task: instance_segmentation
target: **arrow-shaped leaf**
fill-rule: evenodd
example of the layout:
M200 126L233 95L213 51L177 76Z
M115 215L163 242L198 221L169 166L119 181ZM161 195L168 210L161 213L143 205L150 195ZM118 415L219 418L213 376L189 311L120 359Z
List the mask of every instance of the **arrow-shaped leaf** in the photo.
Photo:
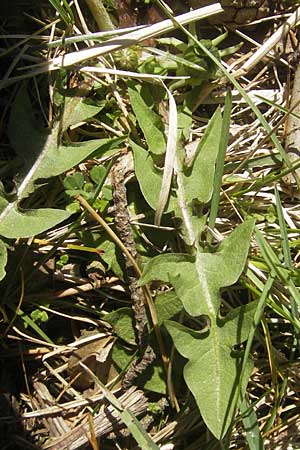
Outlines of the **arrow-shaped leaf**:
M40 233L67 219L71 214L63 210L44 208L44 209L21 211L19 207L19 202L27 197L39 186L38 182L44 183L44 180L62 173L84 160L97 150L106 148L112 139L89 140L85 142L64 144L60 142L60 127L58 123L50 130L41 127L35 118L29 96L24 85L18 93L12 106L9 127L9 133L10 141L16 153L24 162L23 169L19 176L19 184L16 197L11 203L7 200L2 186L0 186L0 235L10 238L30 237ZM67 109L72 112L63 122L62 126L66 127L78 121L86 119L96 114L101 110L102 106L86 105L81 98L72 98ZM0 240L0 280L5 276L6 250L4 245Z
M176 293L183 303L184 307L189 314L193 316L198 316L202 314L206 314L213 317L218 314L219 304L219 291L221 287L229 286L236 282L245 264L249 246L249 242L253 227L253 221L249 220L235 229L233 233L220 244L218 249L213 253L203 253L197 252L196 256L185 254L163 254L151 259L145 266L143 274L140 280L140 284L144 284L154 280L160 280L165 282L169 282L174 286Z
M235 406L239 397L244 393L253 366L249 359L242 381L240 377L242 357L232 357L232 346L241 342L247 338L251 325L257 303L254 302L244 307L234 309L235 316L230 319L219 320L219 324L211 324L210 330L206 333L198 333L176 322L166 321L165 325L172 338L177 350L181 355L189 360L184 369L184 378L195 399L205 423L216 438L221 439L225 434L235 414Z
M56 225L70 216L66 211L51 209L44 209L29 211L18 211L18 204L38 187L38 182L60 174L84 160L97 150L109 143L110 139L91 140L85 142L66 144L59 143L59 124L55 125L51 131L41 128L37 123L33 115L32 106L26 88L23 87L19 92L12 107L9 130L10 140L15 149L16 153L24 159L24 168L18 188L17 197L13 202L8 202L3 196L0 200L0 235L11 238L28 237L42 232ZM75 112L82 121L86 114L89 118L92 113L91 108L87 107L79 113Z
M254 304L234 310L224 319L219 318L220 295L219 290L236 282L245 264L250 242L250 238L253 228L253 221L249 220L235 229L233 233L221 243L216 251L204 252L197 251L195 256L184 254L169 254L159 255L146 264L143 274L140 280L140 284L146 283L152 280L161 280L172 284L177 295L188 313L193 316L207 315L210 330L205 333L196 332L174 322L167 321L167 328L171 335L178 351L189 360L184 371L185 380L195 398L205 422L216 437L220 439L224 436L233 417L236 397L245 388L250 368L243 379L243 386L237 389L241 361L231 357L232 346L243 341L247 338L251 323L251 318L254 313Z
M58 122L51 130L43 128L37 122L32 111L32 106L26 89L24 86L19 92L13 104L11 112L9 127L9 135L11 143L19 157L24 158L24 168L18 188L18 201L26 197L37 188L37 181L46 179L60 174L81 162L98 149L108 143L110 139L91 140L85 142L64 144L60 142L60 125ZM83 111L89 118L92 111L88 108ZM80 116L82 121L85 117L82 113Z
M205 133L197 147L194 155L192 155L192 164L188 167L181 163L178 157L175 166L176 166L177 178L177 191L178 205L175 211L176 216L182 219L182 232L183 238L188 245L194 245L204 228L206 219L202 209L203 205L209 202L214 188L214 179L216 164L221 136L222 118L220 109L218 108L206 127Z

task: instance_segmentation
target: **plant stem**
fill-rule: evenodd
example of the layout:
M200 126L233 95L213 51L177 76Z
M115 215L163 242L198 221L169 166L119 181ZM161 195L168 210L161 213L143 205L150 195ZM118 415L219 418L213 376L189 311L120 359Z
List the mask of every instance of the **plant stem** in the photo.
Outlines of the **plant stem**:
M115 27L112 22L109 15L106 10L106 9L103 4L102 0L86 0L86 2L98 26L100 31L110 31L115 29Z

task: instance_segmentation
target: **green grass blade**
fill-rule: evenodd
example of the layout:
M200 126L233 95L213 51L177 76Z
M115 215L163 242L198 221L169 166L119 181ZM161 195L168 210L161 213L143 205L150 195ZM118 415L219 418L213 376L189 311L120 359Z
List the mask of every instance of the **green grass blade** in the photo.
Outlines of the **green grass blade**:
M260 231L255 227L255 232L257 241L261 250L262 255L272 274L277 276L288 288L299 308L300 306L300 294L293 281L290 277L290 271L282 267L282 264L278 257Z
M63 6L59 0L49 0L49 1L56 10L64 22L68 25L70 25L74 20L73 14L66 0L63 0Z
M251 330L250 330L246 346L243 362L242 372L243 374L244 367L247 361L249 356L252 343L254 337L255 331L260 321L265 307L266 301L267 298L270 292L274 279L272 276L269 276L264 286L264 288L262 292L256 309L253 321Z
M284 258L285 266L291 269L292 267L292 263L289 245L289 243L286 225L283 213L282 204L281 206L280 196L277 188L275 185L275 191L276 207L278 218L280 228L280 232L282 239L282 247Z
M21 318L26 325L27 327L31 327L41 338L42 339L46 342L53 344L53 342L44 332L31 318L20 309L17 313ZM8 305L7 306L15 312L14 308L12 306Z
M240 412L242 416L242 420L246 434L246 438L249 446L249 450L264 450L264 445L260 430L258 424L256 415L254 410L252 406L248 401L246 396L240 407Z

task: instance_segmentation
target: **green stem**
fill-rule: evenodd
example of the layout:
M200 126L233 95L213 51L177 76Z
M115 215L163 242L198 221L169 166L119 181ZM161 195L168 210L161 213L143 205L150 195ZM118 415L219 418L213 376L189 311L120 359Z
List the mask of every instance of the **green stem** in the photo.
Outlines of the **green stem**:
M86 2L99 28L99 30L104 31L110 31L115 29L115 27L112 22L109 15L106 10L102 2L102 0L86 0Z

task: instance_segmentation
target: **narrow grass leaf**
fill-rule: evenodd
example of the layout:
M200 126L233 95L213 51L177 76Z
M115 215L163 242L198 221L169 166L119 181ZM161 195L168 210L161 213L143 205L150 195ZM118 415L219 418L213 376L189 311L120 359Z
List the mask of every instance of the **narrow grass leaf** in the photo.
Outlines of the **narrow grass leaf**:
M256 415L252 405L251 406L245 396L244 400L240 406L240 412L242 415L242 421L243 423L247 441L250 450L263 450L265 449L263 440L258 424Z
M273 131L262 113L254 102L246 92L235 78L222 64L210 50L198 39L184 27L182 23L178 22L176 18L172 16L170 12L160 0L157 0L161 7L165 13L189 39L195 43L211 60L222 72L235 87L252 110L258 119L265 130L268 136L275 146L289 169L293 168L285 151L276 135Z
M275 191L276 207L277 213L280 229L280 234L282 242L282 247L284 258L285 265L286 267L291 269L292 267L292 262L290 250L286 224L284 217L282 205L280 200L280 196L277 188L275 185Z
M290 293L297 305L296 312L300 307L300 294L298 289L295 285L293 281L290 277L290 271L282 266L282 264L278 257L260 231L256 227L255 230L256 239L259 245L263 258L270 269L272 277L276 276L286 285ZM298 318L298 311L295 317Z
M26 326L31 328L33 330L39 335L41 339L48 343L53 344L53 342L42 329L38 326L36 322L29 317L25 312L20 309L17 312L18 316L20 316L20 317ZM13 306L8 303L7 305L15 314L15 310Z
M32 72L30 75L55 70L72 65L77 64L87 59L93 58L116 51L129 46L128 44L135 45L142 41L155 37L168 32L177 27L173 20L165 20L131 32L119 37L110 40L103 45L65 54L65 55L56 57L50 61L45 67L39 68ZM182 14L177 17L177 21L183 24L185 24L208 17L223 11L220 3L215 3L215 4L193 10L187 13ZM4 84L0 84L0 88L4 86Z
M69 25L73 22L74 18L71 10L66 0L63 0L62 4L59 0L49 0L49 1L56 10L57 11L59 15L66 24Z

